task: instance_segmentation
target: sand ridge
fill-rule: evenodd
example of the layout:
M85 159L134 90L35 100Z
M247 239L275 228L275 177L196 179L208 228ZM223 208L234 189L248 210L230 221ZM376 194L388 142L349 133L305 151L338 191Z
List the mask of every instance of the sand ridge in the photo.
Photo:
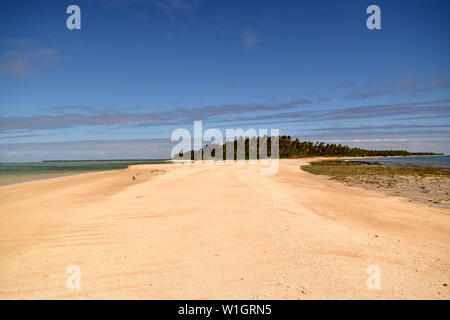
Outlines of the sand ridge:
M279 174L272 176L261 176L258 165L198 164L139 165L123 170L93 173L0 187L0 298L87 299L320 299L346 298L391 299L419 298L449 299L450 293L447 285L450 279L450 216L448 211L410 203L404 199L345 185L299 170L308 159L295 160L281 160ZM66 286L66 267L77 264L81 271L81 290L69 290ZM381 290L368 290L366 268L377 264L381 271Z

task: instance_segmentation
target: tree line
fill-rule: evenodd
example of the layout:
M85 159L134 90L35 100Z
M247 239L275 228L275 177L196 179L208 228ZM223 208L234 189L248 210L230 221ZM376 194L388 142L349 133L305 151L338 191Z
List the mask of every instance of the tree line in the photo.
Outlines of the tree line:
M409 152L405 150L369 150L358 148L352 148L346 145L321 142L301 141L297 138L294 141L291 136L279 136L279 158L297 158L321 156L328 157L356 157L379 156L384 156L437 155L436 153L424 152ZM216 150L222 149L223 159L226 160L227 146L234 145L234 152L233 159L249 159L251 155L255 155L259 159L260 144L266 145L267 156L271 158L271 150L272 138L265 136L261 137L245 138L241 137L233 141L229 141L223 144L213 144L207 145L199 150L190 150L191 160L198 159L215 159ZM184 154L180 153L173 158L178 159L183 158ZM245 151L237 147L243 144L245 147Z

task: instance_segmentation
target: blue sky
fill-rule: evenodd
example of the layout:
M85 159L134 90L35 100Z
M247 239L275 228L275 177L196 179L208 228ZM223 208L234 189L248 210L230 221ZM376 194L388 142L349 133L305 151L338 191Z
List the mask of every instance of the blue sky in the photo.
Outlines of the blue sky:
M314 0L305 1L117 0L39 1L8 0L0 2L0 161L32 161L45 159L144 158L169 157L171 144L166 143L175 127L192 128L193 120L203 120L205 128L280 128L280 133L306 140L333 142L368 148L389 148L450 153L450 25L448 1L376 1L348 0L336 1ZM75 3L81 8L81 30L68 30L66 8ZM381 30L368 30L366 8L374 3L381 8Z

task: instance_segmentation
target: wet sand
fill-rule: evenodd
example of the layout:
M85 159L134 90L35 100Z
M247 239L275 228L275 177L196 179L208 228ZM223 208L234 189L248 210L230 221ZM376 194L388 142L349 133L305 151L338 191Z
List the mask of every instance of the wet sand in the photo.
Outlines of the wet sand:
M261 176L258 165L194 164L139 165L123 170L82 174L73 176L0 187L0 298L7 299L308 299L448 299L450 295L450 215L448 210L410 202L406 199L346 185L304 172L299 168L309 160L280 160L280 172L273 176ZM66 286L67 266L78 265L81 271L81 290L69 290ZM381 289L368 290L366 269L376 264L381 270Z

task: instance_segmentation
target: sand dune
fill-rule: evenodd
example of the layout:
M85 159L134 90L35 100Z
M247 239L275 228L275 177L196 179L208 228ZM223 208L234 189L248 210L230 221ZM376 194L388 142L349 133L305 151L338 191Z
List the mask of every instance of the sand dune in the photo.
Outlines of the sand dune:
M195 164L134 166L125 170L92 173L0 187L0 298L7 299L125 299L331 299L335 298L402 299L418 298L448 299L450 276L450 215L448 211L409 202L405 199L387 196L380 193L346 186L299 170L307 160L281 160L279 174L272 176L260 176L258 165ZM81 290L69 290L66 286L67 266L78 265L81 271ZM379 266L381 273L381 290L368 290L366 269L371 265Z

